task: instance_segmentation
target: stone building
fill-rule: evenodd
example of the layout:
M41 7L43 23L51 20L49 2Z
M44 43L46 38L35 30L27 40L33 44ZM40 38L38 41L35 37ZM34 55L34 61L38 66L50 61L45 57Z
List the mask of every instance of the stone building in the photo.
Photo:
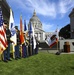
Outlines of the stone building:
M70 19L70 28L71 38L74 39L74 7L69 15Z
M47 39L47 37L51 37L53 33L54 32L45 32L45 39Z
M7 2L5 1L7 0L0 0L0 6L2 10L3 15L3 19L8 21L9 23L10 12L10 8Z
M31 21L31 25L32 24L34 28L35 34L37 36L38 40L42 41L45 40L45 32L42 28L42 24L38 17L37 16L35 10L34 11L32 18L30 19L28 27L29 27Z

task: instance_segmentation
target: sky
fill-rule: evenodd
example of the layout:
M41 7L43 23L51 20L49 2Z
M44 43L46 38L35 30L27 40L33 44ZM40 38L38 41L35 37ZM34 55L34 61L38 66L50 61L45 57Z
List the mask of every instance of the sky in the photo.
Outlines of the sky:
M26 20L26 25L28 25L30 18L33 16L34 8L38 17L42 23L43 26L42 27L45 32L54 32L58 27L59 31L60 29L68 24L70 24L70 20L69 15L74 7L74 0L6 0L9 5L11 8L14 14L14 18L15 26L16 24L19 28L20 24L19 26L20 22L20 15L22 15L22 20L24 25L24 20Z

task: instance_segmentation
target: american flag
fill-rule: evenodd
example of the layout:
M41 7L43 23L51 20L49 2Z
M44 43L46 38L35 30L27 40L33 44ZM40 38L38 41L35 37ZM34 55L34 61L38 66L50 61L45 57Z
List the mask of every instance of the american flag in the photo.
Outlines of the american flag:
M1 53L6 49L7 45L7 41L6 34L3 24L3 17L1 7L0 9L0 53Z

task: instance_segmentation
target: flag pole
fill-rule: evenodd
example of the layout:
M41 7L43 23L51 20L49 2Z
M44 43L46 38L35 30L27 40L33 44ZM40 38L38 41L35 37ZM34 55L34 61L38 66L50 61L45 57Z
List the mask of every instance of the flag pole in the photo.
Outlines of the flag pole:
M1 59L1 44L0 46L0 61Z
M58 32L58 24L57 27L57 51L59 51L58 46L59 38L58 35L59 37Z
M0 62L1 60L1 53L0 55Z
M58 39L57 42L57 51L59 51L58 48Z
M15 48L13 47L15 47L13 43L12 45L13 49L12 47L13 51L13 57L15 60Z
M31 39L32 27L31 23L30 21L29 32L29 45L30 51L29 49L30 53L30 57L32 54L32 48Z
M22 38L23 40L22 35L22 15L20 15L20 34L21 40L21 44L20 48L21 56L22 58Z

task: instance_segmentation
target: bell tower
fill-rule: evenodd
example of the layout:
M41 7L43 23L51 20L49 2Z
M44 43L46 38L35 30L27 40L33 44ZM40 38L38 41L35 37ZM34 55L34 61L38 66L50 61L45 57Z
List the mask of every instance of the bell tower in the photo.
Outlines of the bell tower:
M70 30L71 38L74 39L74 7L69 15L70 19Z

